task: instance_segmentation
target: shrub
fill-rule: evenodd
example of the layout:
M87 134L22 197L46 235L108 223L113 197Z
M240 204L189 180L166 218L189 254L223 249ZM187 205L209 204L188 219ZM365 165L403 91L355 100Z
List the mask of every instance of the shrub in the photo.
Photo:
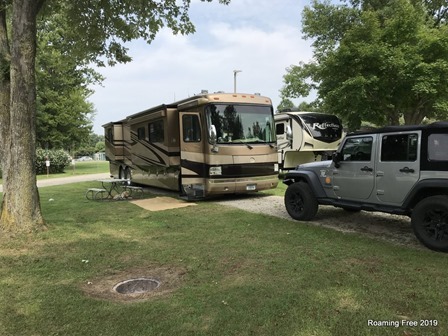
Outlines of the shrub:
M63 173L65 168L69 165L70 161L70 157L65 151L61 150L52 150L36 149L36 174L46 174L47 170L46 163L47 157L50 162L49 173L53 174L54 173Z

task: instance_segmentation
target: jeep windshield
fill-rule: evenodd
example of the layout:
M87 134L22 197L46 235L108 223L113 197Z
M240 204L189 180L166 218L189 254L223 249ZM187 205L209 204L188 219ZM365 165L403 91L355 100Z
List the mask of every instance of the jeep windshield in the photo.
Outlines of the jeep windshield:
M271 106L234 104L209 104L206 108L207 128L214 124L218 144L227 144L231 143L235 144L264 143L271 143L275 141L275 130L273 118L273 112Z

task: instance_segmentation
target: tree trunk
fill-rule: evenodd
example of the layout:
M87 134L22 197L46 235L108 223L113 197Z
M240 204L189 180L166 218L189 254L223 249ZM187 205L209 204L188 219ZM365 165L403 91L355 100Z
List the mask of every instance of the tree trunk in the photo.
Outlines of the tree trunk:
M394 109L394 110L391 111L388 116L388 125L393 126L399 125L400 123L399 121L400 115L398 111Z
M418 125L422 123L424 118L425 118L425 114L422 109L417 109L417 108L413 110L412 110L407 113L404 114L404 117L405 125Z
M10 52L7 31L6 8L4 1L0 1L1 10L0 11L0 159L4 157L5 152L9 146L9 136L7 136L9 132L10 116L9 112L10 110ZM3 176L5 176L5 167L3 166L4 160L1 159L2 165Z
M40 1L32 0L13 0L12 17L12 31L10 76L11 80L9 113L2 110L2 122L7 119L3 114L9 115L9 130L1 138L7 138L7 146L3 151L3 200L0 218L0 227L3 231L14 232L30 232L45 228L41 211L38 190L36 185L35 162L35 141L36 98L35 75L36 33L36 19ZM2 92L6 89L2 87ZM2 125L2 130L6 125Z

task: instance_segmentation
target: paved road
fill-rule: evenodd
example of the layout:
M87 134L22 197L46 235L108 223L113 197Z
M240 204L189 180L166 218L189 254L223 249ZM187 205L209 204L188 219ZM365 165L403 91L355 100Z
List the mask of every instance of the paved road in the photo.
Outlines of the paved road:
M92 181L100 179L109 178L111 174L107 173L101 173L97 174L93 174L79 175L65 177L55 178L45 178L37 181L37 185L39 188L42 187L52 186L57 185L68 184L72 183L88 181ZM3 192L3 188L1 184L0 187L0 192Z

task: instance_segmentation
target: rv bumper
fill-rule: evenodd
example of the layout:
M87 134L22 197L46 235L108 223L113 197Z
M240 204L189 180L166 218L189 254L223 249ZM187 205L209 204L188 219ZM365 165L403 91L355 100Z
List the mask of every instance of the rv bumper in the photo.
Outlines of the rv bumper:
M268 176L247 178L225 179L210 179L207 185L206 194L211 196L213 195L222 194L245 193L259 191L276 188L278 183L278 175L272 175Z

